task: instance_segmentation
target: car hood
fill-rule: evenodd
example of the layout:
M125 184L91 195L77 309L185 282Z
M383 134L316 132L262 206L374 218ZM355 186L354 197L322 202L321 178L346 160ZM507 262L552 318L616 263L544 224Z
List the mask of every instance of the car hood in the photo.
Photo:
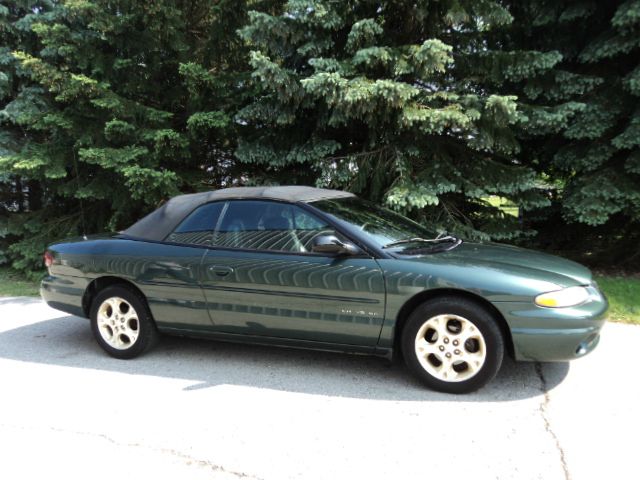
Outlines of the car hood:
M464 242L455 248L445 252L416 256L411 259L419 262L423 261L432 262L436 256L439 261L468 266L482 266L507 271L522 272L523 269L535 272L537 277L544 276L544 273L550 273L554 280L560 276L571 280L567 284L589 285L592 281L592 275L589 269L575 262L556 256L523 248L495 243L482 243Z

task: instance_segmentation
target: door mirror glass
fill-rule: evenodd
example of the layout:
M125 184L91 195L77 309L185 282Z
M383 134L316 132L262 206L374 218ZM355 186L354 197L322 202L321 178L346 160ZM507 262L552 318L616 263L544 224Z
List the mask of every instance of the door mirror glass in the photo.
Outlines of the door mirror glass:
M312 244L312 251L316 253L321 253L333 255L355 255L361 253L360 249L351 243L341 241L334 235L319 235L314 238Z

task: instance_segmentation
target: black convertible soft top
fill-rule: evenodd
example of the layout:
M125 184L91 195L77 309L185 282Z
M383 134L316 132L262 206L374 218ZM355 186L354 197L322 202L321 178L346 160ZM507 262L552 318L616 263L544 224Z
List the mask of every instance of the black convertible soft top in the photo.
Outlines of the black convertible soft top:
M265 187L236 187L192 194L181 195L172 198L160 207L122 232L123 234L133 237L157 241L163 241L185 217L189 213L200 205L218 200L237 199L269 199L293 202L309 202L326 199L350 197L355 196L348 192L303 186L269 186Z

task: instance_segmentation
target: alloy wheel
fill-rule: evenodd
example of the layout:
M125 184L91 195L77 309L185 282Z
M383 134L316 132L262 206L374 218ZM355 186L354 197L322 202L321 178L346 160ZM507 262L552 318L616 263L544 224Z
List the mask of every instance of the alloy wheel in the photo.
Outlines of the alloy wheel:
M97 324L99 333L103 340L110 346L119 350L125 350L134 345L139 335L139 321L138 314L129 302L119 297L112 297L106 299L101 303L97 313Z
M442 314L430 318L424 322L418 331L415 340L415 354L421 366L430 374L440 380L448 382L460 382L471 378L479 372L486 360L486 342L481 332L474 323L463 317L452 314Z

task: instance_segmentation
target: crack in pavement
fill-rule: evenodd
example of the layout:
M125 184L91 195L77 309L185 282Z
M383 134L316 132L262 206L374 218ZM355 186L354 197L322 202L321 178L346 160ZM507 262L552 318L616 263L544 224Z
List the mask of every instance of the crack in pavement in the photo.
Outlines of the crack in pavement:
M548 415L548 409L550 401L550 397L548 389L547 381L543 373L541 362L535 362L534 369L540 381L541 385L540 389L543 394L543 400L539 406L539 410L544 423L545 429L551 436L559 453L561 465L564 473L565 480L571 480L571 475L567 464L564 450L560 443L559 439L552 427Z
M157 453L168 454L181 459L189 466L195 464L198 466L208 468L214 471L234 476L238 478L254 480L261 480L260 478L246 473L230 470L206 460L198 459L177 450L166 448L160 448L148 446L140 443L120 442L105 434L101 433L71 430L52 426L44 426L42 427L5 424L0 424L0 427L5 427L23 430L47 430L58 433L65 433L75 435L83 435L103 439L119 447L133 447L146 449Z

